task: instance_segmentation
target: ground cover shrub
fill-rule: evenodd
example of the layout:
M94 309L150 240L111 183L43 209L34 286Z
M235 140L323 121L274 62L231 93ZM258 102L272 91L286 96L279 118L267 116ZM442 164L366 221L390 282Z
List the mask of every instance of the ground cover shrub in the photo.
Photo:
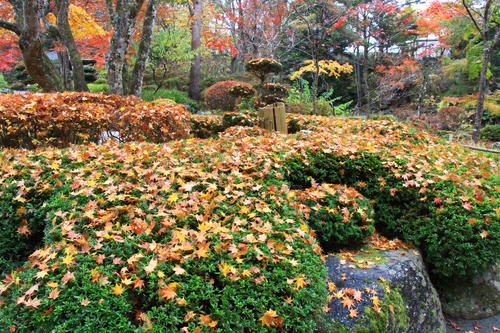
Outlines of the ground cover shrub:
M18 148L32 148L49 145L59 147L63 147L73 144L98 143L106 137L113 137L122 142L136 140L143 140L155 142L163 142L173 139L187 137L189 133L189 114L184 106L167 103L148 103L134 97L108 96L102 94L82 93L56 93L52 94L38 94L4 95L0 96L0 146Z
M500 223L497 208L499 199L498 178L494 176L498 170L495 162L469 152L457 146L452 149L448 146L438 144L434 139L388 121L377 121L366 127L363 122L349 128L350 140L356 140L356 150L337 145L335 153L329 149L312 150L290 158L286 163L285 174L291 185L297 188L308 188L313 180L319 183L336 183L355 187L361 194L374 201L376 226L391 237L398 237L421 248L425 259L435 277L440 278L464 275L471 275L484 270L495 262L500 245ZM336 131L343 137L349 135L344 127L337 127ZM309 129L320 127L321 118L313 117L317 122L309 125ZM388 138L395 135L401 140L397 144ZM368 137L377 137L378 143ZM371 142L362 143L361 138Z
M459 146L441 144L440 140L393 121L288 115L304 132L291 135L272 133L256 127L231 126L214 138L181 140L158 144L142 142L73 146L66 149L44 148L33 151L7 149L0 151L0 194L8 193L8 199L0 199L0 230L10 230L0 246L13 246L18 262L28 257L24 265L7 262L5 276L0 278L0 326L23 332L87 332L95 329L133 331L177 332L183 329L226 332L259 331L314 332L326 299L325 270L317 240L322 236L307 224L307 213L299 196L291 188L313 192L314 183L342 184L353 188L370 201L374 208L376 227L385 233L413 243L422 249L425 260L435 277L448 278L482 271L496 261L499 247L499 183L497 161ZM352 189L337 187L338 197L331 195L332 202L345 202L342 196L347 191L356 197ZM42 236L41 243L28 239L39 230ZM16 248L14 241L26 244Z
M185 140L162 146L142 143L77 146L64 150L51 149L19 152L7 150L0 153L0 161L10 168L1 168L0 191L10 188L22 208L27 205L43 206L37 213L44 221L44 243L30 255L23 269L8 272L0 284L0 326L21 332L86 332L93 330L177 332L182 329L208 331L217 330L228 332L280 330L302 332L313 332L326 298L325 275L319 247L287 197L286 191L276 191L274 170L269 168L269 150L259 144L264 130L255 131L254 140L237 140L240 134L231 131L224 134L225 140ZM23 225L18 217L7 214L1 218L2 225ZM229 157L243 148L244 143L249 156L238 162ZM29 234L32 217L26 216ZM20 182L34 174L30 183ZM43 192L44 198L36 197Z
M221 81L216 83L205 90L203 94L204 100L207 105L209 109L215 110L232 111L234 110L237 104L241 101L241 97L231 94L230 91L233 87L238 86L246 87L251 88L250 84L244 82L228 80L229 81Z
M340 185L323 184L321 185L316 185L303 191L296 192L302 205L301 210L305 215L308 225L316 232L316 236L323 249L327 250L331 250L354 246L355 247L361 246L366 238L374 232L373 208L369 201L353 188Z

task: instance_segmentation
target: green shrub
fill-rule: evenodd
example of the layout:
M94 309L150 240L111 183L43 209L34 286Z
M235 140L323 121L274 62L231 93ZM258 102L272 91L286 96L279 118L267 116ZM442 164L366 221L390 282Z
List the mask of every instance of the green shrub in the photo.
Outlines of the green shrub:
M90 92L93 93L108 93L109 91L109 85L106 83L99 83L95 82L97 83L89 83L88 86Z
M334 114L334 109L330 104L329 102L323 99L318 99L317 102L317 113L318 115L329 116Z
M197 102L193 100L188 97L187 93L177 90L173 89L167 90L169 89L161 89L156 92L156 94L154 90L147 89L143 89L142 94L142 99L148 101L153 101L159 99L167 99L172 100L179 104L188 105L190 108L195 109L197 108Z
M362 245L365 238L374 232L373 208L368 200L353 188L340 185L321 184L299 192L298 193L300 200L307 208L303 208L309 226L315 230L317 239L325 250L332 250L347 247L356 247Z
M10 167L1 170L0 192L8 189L13 194L32 193L26 199L40 218L26 214L28 224L34 218L44 223L44 239L38 250L32 253L24 267L9 274L1 283L0 327L26 332L152 331L157 332L179 332L184 326L191 331L253 332L282 331L313 332L326 298L325 271L316 242L308 233L300 232L302 223L285 192L275 193L274 185L263 182L257 188L252 180L263 179L257 174L246 178L247 165L226 164L225 159L234 151L232 142L184 140L168 146L145 144L75 146L66 150L25 151L22 159L7 151L2 152L1 161L11 161ZM268 313L270 326L264 326L260 319ZM17 182L14 186L14 180L31 178L32 182ZM20 225L18 219L13 217L10 222ZM194 204L186 206L188 195ZM227 165L234 169L227 173Z
M500 141L500 125L488 125L481 129L480 134L481 139L491 141Z
M8 83L5 79L3 75L4 74L0 74L0 89L7 89L9 88L9 84Z
M286 161L284 175L293 188L304 189L310 187L312 180L321 183L343 184L353 187L366 197L374 201L376 227L390 237L398 237L407 242L412 242L423 250L424 258L432 273L438 278L454 276L471 275L483 271L497 261L497 254L500 247L500 223L495 211L496 198L499 192L490 189L498 187L497 180L491 180L485 186L492 192L488 197L482 192L468 193L466 188L454 182L439 180L430 180L427 190L421 194L420 188L411 186L412 180L393 174L390 168L384 165L383 157L376 154L359 152L353 155L341 156L329 153L309 152L305 156L292 158ZM404 166L406 160L402 159L396 162ZM469 199L481 197L480 201Z
M234 126L239 126L252 127L258 125L258 120L256 114L253 112L234 112L230 113L226 113L223 115L222 124L224 129Z

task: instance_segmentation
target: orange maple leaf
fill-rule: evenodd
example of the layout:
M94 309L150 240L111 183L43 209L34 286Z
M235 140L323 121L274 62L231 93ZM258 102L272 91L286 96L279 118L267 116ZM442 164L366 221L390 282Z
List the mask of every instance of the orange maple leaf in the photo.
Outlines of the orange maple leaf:
M351 299L347 297L345 297L341 302L343 306L348 308L349 310L353 305L354 307L354 301Z
M269 309L269 310L265 312L263 316L258 319L262 322L262 326L270 327L272 326L276 326L278 316L275 310Z

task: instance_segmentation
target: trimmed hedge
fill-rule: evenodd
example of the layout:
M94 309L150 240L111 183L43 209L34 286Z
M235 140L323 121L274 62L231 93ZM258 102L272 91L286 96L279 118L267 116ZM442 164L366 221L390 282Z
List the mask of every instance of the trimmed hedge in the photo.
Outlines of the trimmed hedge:
M112 137L122 142L137 141L164 142L169 140L183 138L189 136L189 114L184 106L164 103L148 103L134 97L123 97L115 95L108 95L88 93L67 93L0 95L0 146L16 148L34 148L42 146L66 147L71 144L97 143L108 137Z

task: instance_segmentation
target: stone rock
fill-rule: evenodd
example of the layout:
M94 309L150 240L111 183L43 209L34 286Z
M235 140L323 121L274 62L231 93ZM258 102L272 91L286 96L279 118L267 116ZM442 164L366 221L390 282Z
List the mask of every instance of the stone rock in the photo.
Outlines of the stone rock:
M468 279L451 279L439 287L444 312L450 317L464 319L480 319L490 317L500 313L500 260L485 273L480 274Z
M343 259L337 255L327 257L328 279L336 285L329 284L329 289L332 296L329 306L330 310L327 316L333 324L327 331L332 332L352 332L409 333L446 332L446 325L438 295L429 278L420 254L416 249L405 250L367 251L369 259L363 259L362 254L352 261Z

